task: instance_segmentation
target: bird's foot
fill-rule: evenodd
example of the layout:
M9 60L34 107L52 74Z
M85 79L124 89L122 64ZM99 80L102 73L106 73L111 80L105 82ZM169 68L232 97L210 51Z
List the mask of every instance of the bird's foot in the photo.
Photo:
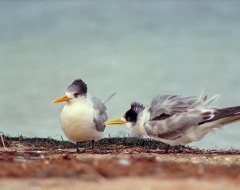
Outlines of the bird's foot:
M162 153L166 154L169 154L169 151L170 145L167 145L167 146L164 152Z
M175 152L178 153L182 153L185 147L186 146L179 145L178 146L174 146L173 148L174 154Z
M79 154L87 152L86 151L86 149L84 148L79 149L79 143L81 142L77 142L76 145L76 153Z
M92 140L92 149L94 149L95 145L95 140Z
M184 146L178 145L180 146L173 146L171 152L174 153L182 153L184 148L186 147ZM165 154L169 154L170 152L169 148L170 150L170 145L167 145L167 147L164 152Z
M85 148L81 148L81 151L78 147L76 151L77 154L81 154L86 152L86 149Z

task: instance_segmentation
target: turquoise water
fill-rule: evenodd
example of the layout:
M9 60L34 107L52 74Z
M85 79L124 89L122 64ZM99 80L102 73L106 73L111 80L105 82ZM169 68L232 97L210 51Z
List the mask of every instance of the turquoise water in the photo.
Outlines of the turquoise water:
M1 1L0 6L0 60L1 76L0 112L1 124L0 129L6 134L13 136L20 134L24 136L49 137L60 139L63 135L59 122L59 115L63 104L51 105L52 100L63 94L66 87L76 78L81 78L88 84L89 92L99 98L104 99L114 92L118 94L107 104L109 118L114 118L122 116L132 101L139 101L146 105L153 96L161 93L180 94L188 96L200 94L201 90L205 88L205 93L211 95L222 94L216 104L219 107L240 105L240 87L239 83L240 65L240 2L190 2L158 1L108 2L63 2L33 2ZM216 130L216 134L208 134L201 142L189 144L203 148L240 148L240 123L227 126L222 130ZM105 132L105 136L122 136L130 132L122 126L108 126Z

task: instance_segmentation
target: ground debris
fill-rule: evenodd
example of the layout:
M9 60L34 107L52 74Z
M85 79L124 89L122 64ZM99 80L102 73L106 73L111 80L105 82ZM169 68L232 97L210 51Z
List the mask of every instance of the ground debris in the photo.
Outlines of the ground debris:
M161 154L165 152L167 145L159 141L147 138L137 137L124 137L122 138L118 137L110 138L106 138L96 141L94 150L91 147L92 143L91 141L79 142L79 148L84 148L86 153L101 154L118 154L123 152L128 154L137 153L157 153ZM21 136L17 137L13 137L2 135L5 142L6 147L15 149L17 151L21 150L30 151L60 151L64 149L75 149L76 145L68 141L60 140L53 139L49 137L47 138L36 138L38 137L30 138ZM222 155L240 155L240 150L232 149L228 150L214 149L207 150L203 149L200 149L196 147L182 146L175 146L169 148L169 153L202 154L206 154L210 156L215 154Z
M17 178L32 177L36 178L55 177L71 177L93 181L102 182L110 178L140 176L156 176L159 178L202 178L208 179L215 178L220 176L236 180L240 179L240 150L203 150L186 146L181 146L171 147L167 155L165 152L167 145L151 139L137 137L109 138L102 139L96 142L93 150L91 147L91 141L79 143L79 147L86 150L79 154L76 153L76 145L68 141L58 140L50 138L29 138L21 136L17 137L3 136L5 142L6 148L0 146L0 177L12 177Z

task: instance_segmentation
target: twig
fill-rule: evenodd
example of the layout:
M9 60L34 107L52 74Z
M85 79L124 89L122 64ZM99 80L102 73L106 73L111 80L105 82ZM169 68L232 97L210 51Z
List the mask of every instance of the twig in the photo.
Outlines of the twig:
M3 147L6 148L3 136L3 132L1 130L0 135Z

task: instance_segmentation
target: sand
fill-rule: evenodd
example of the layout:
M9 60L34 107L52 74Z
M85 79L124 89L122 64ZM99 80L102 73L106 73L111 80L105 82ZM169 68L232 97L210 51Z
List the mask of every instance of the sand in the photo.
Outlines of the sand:
M83 144L84 150L82 154L77 154L73 144L65 141L57 141L50 139L41 139L15 138L5 137L7 148L0 147L0 190L17 189L77 189L120 190L139 189L143 190L164 189L187 189L191 190L200 189L239 189L240 185L240 155L238 150L230 150L226 151L218 150L203 150L187 148L176 149L171 149L169 153L164 153L164 147L158 146L153 142L146 147L146 143L142 143L142 140L136 139L109 139L98 142L94 149L88 148L89 144Z

